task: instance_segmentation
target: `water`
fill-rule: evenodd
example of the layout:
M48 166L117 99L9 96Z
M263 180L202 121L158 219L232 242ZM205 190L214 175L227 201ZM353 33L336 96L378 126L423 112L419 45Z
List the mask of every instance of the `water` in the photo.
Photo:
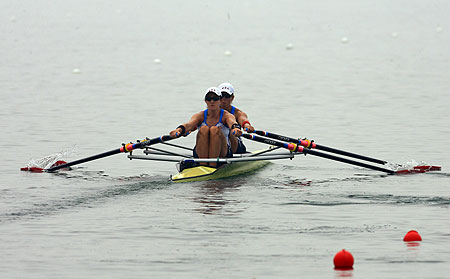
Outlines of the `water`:
M4 278L324 278L342 277L365 278L449 278L449 274L450 136L449 25L448 13L450 6L446 1L315 1L207 1L83 1L45 2L4 1L0 4L2 60L0 64L0 124L3 146L0 164L0 275ZM442 172L410 175L391 176L311 156L301 156L291 161L278 161L251 175L213 182L174 184L167 180L177 170L169 163L129 161L123 154L87 163L72 171L55 174L19 172L31 160L75 147L77 153L65 159L76 159L118 148L122 142L163 135L203 108L203 90L226 80L236 87L235 105L245 110L256 128L296 137L309 137L318 143L399 163L421 161L442 166ZM332 257L344 247L355 256L354 271L333 270ZM420 246L411 247L402 242L403 235L414 228L424 237ZM193 146L194 135L177 142ZM261 148L259 144L249 142L248 149Z

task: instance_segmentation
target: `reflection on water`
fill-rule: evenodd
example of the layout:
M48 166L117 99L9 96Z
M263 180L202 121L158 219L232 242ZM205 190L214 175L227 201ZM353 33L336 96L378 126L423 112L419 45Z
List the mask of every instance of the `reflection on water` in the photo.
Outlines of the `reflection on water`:
M420 242L405 242L405 243L408 248L408 250L417 250L420 245Z
M348 269L344 270L340 269L335 269L335 278L352 278L353 276L353 269Z
M237 190L241 184L239 181L233 180L218 180L216 181L207 181L197 186L198 192L197 196L192 199L200 206L194 210L200 213L205 214L214 214L219 212L226 215L232 215L238 212L243 211L233 206L238 204L242 201L238 200L229 198L226 194ZM224 213L225 206L227 208Z

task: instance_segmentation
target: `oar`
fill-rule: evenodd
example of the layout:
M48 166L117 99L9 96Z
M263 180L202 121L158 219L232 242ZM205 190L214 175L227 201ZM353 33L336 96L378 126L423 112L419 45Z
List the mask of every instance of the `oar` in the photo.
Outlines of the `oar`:
M130 152L135 149L142 148L158 143L161 143L173 139L173 138L168 135L164 135L162 136L151 139L147 139L134 144L130 143L129 144L125 144L120 148L109 151L88 157L77 160L67 163L54 166L47 169L43 169L40 171L53 172L60 169L65 168L87 162L106 157L116 154L124 152Z
M273 133L260 130L255 130L254 133L274 139L299 144L307 148L313 148L329 152L346 156L363 160L368 161L375 163L384 165L388 163L387 161L377 159L358 154L353 153L337 149L321 145L318 144L312 141L306 140L297 139L285 136L280 135Z
M309 149L313 148L329 152L338 154L371 162L384 165L389 163L386 161L370 157L337 149L317 144L314 141L297 139L269 132L258 130L254 131L256 134L283 141L299 144ZM429 171L441 171L441 166L425 165L420 165L408 169L404 169L396 171L397 174L416 173L421 173ZM401 164L395 164L399 167L403 167Z
M336 156L305 148L295 143L286 143L271 139L250 134L243 134L242 137L255 141L284 148L285 148L293 152L297 152L305 154L310 154L316 156L325 158L350 164L354 165L384 172L390 174L394 174L397 172L392 170L376 166L371 165L364 163Z

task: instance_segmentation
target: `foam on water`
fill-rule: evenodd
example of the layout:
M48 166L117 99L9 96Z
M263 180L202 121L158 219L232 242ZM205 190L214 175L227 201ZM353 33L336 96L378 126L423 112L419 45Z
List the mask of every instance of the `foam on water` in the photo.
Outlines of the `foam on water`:
M415 168L413 167L422 166L429 166L430 164L423 161L420 161L418 162L413 159L405 163L401 164L390 162L387 163L387 168L393 170L393 171L408 170L412 170Z
M60 151L46 156L41 158L36 159L32 159L27 163L26 167L31 168L40 168L45 169L49 168L55 163L59 160L70 157L76 154L76 146L71 147L73 148L68 149L64 149Z

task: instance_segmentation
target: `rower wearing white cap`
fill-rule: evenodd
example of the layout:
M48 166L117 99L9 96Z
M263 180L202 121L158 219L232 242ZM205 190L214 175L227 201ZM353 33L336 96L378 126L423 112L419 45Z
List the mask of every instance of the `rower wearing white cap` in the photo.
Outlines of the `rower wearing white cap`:
M232 114L225 110L220 108L221 92L215 87L211 87L206 91L205 98L205 102L207 106L206 110L194 114L188 122L179 126L174 130L170 132L170 136L174 138L179 136L186 135L190 132L198 129L196 141L196 145L193 152L194 157L199 158L205 158L232 157L231 144L229 138L230 133L238 136L242 135L241 128ZM217 163L210 163L209 165L214 167Z
M249 132L254 132L254 128L249 122L247 114L241 110L231 105L234 99L235 95L235 91L233 86L229 83L221 83L218 87L222 95L221 102L221 108L222 108L234 115L237 121L240 125L244 129ZM246 148L242 141L241 136L229 135L233 155L234 154L241 154L246 152Z

